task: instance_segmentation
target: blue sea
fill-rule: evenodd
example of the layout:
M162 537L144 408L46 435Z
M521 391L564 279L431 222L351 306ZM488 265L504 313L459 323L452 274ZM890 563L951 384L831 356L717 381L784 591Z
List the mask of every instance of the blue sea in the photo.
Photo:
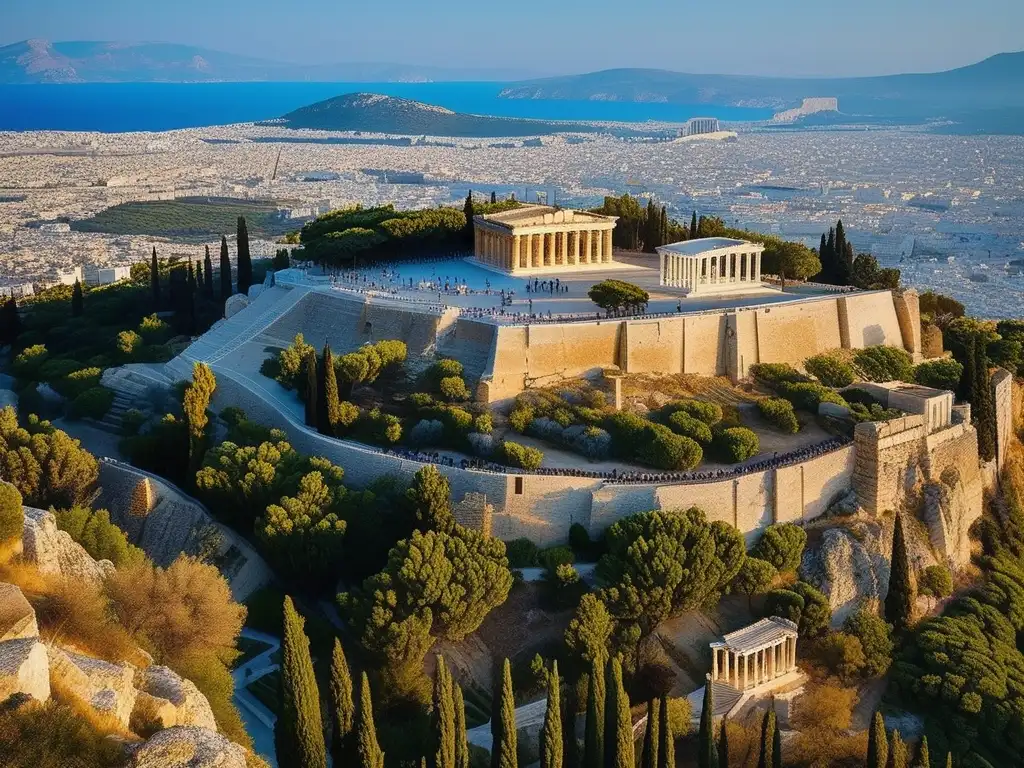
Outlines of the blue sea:
M591 120L629 122L663 121L682 122L697 116L716 117L724 121L756 121L771 118L772 110L720 106L622 102L500 99L498 95L505 84L492 82L422 83L301 83L121 84L0 85L0 131L51 130L115 132L171 130L273 119L302 106L350 92L372 92L412 99L461 112L498 116L558 120Z

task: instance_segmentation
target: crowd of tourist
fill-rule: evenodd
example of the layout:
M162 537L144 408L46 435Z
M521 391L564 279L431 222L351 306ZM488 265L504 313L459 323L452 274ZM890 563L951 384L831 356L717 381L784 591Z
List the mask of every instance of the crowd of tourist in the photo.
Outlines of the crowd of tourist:
M710 470L681 472L625 471L614 469L603 471L572 468L540 468L528 471L509 467L479 458L464 458L458 459L440 452L400 448L378 449L383 453L418 462L478 471L506 474L524 474L573 477L600 479L610 483L623 484L658 484L662 483L691 484L714 482L746 474L765 471L806 461L836 450L852 442L852 437L837 436L822 442L784 453L775 453L771 457L729 467Z

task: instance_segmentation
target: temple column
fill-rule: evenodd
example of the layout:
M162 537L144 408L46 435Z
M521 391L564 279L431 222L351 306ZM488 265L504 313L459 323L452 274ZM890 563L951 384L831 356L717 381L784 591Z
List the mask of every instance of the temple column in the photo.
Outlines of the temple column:
M564 231L559 233L560 245L560 256L562 265L568 265L569 261L569 245L568 240L570 232Z
M580 262L580 232L575 230L572 234L572 264L577 266Z
M521 237L521 247L523 255L523 266L527 268L532 267L532 235L528 234Z
M603 261L603 241L602 234L599 230L592 231L592 238L595 242L594 251L594 263L599 263Z
M590 230L586 230L581 233L583 237L583 251L582 264L591 264L592 242L592 235Z
M761 279L761 254L759 253L755 255L755 281L760 283Z
M474 244L474 254L479 260L481 253L481 229L475 229Z
M483 251L483 260L489 264L491 252L491 232L484 232Z
M717 680L718 676L718 665L719 649L715 648L713 651L713 660L712 677L711 679L713 682Z
M732 685L732 682L730 668L730 660L732 652L728 649L724 649L724 679L728 684Z
M518 269L523 265L520 263L521 245L521 240L519 235L513 235L512 240L512 267L513 271Z
M609 264L612 260L613 251L612 236L612 230L608 229L603 232L604 245L603 252L603 257L602 261Z
M505 235L503 239L504 241L504 268L509 271L513 270L515 266L513 255L513 235Z
M748 656L744 655L739 656L742 660L742 686L741 690L745 690L747 688L748 678Z

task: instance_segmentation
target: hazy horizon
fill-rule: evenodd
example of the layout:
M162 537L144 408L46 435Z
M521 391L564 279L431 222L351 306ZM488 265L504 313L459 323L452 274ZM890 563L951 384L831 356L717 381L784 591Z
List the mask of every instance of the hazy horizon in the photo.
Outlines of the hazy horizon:
M971 4L946 0L864 0L860 3L812 2L808 0L784 0L768 5L752 0L736 0L727 6L666 7L657 0L633 0L626 15L605 0L567 0L556 6L513 8L471 6L439 0L427 8L411 0L343 7L321 0L308 0L297 13L265 0L186 0L167 6L136 6L125 14L121 0L91 0L86 7L75 0L50 0L43 15L36 0L7 0L3 45L33 38L61 41L163 42L201 47L254 58L309 65L351 62L382 62L462 69L524 69L543 75L572 74L605 69L645 67L703 74L734 74L797 77L843 77L941 71L974 63L996 54L1024 50L1024 5L1013 0L978 0Z

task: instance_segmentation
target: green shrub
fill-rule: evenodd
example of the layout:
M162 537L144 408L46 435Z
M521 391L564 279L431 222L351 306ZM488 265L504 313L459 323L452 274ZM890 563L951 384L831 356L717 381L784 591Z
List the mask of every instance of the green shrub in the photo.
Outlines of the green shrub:
M781 572L794 572L799 568L806 543L807 535L803 528L795 524L789 523L771 524L765 529L753 550L755 556L770 563Z
M831 619L831 608L827 597L809 583L799 581L785 589L774 590L768 593L765 604L765 616L777 615L797 623L800 635L812 639L822 636L828 629Z
M538 557L539 549L530 539L523 537L511 541L506 543L506 554L509 562L509 566L513 568L521 568L536 567L538 564Z
M798 382L794 383L782 382L775 387L778 394L793 403L794 407L816 414L821 403L830 403L846 407L849 405L842 396L821 384L814 382Z
M703 451L699 444L690 438L678 435L663 425L651 424L647 430L647 439L637 454L637 459L650 466L660 469L686 471L698 466L703 459Z
M493 430L493 423L490 413L485 413L476 417L473 427L475 432L486 434L490 434Z
M649 301L649 294L639 286L621 280L609 279L593 285L588 292L588 297L598 306L608 311L629 308L635 309L646 306Z
M517 404L513 409L509 415L508 420L509 427L516 432L524 434L534 418L534 409L528 405L521 405Z
M96 386L84 391L71 401L69 411L69 417L73 419L89 418L100 419L107 413L114 400L114 394L112 390L101 386Z
M171 329L169 325L154 314L143 318L138 328L138 332L145 340L149 344L160 344L167 340L171 334Z
M122 415L122 425L121 434L126 437L131 437L139 434L142 427L146 422L147 418L145 414L137 409L131 408Z
M855 372L853 366L847 362L834 356L825 354L820 354L808 358L804 363L805 369L821 383L827 387L840 388L846 387L853 383L855 376Z
M553 573L560 565L570 565L574 563L575 559L574 554L571 548L567 546L557 546L541 550L538 554L538 560L539 564Z
M4 755L4 768L109 768L118 768L124 765L124 747L122 742L96 727L96 721L83 716L76 707L53 699L43 705L31 699L23 705L6 707L0 711L0 754Z
M335 428L339 433L343 433L353 427L359 419L361 412L357 406L348 401L340 401L338 411L338 419L335 424Z
M541 466L543 459L543 453L539 450L506 440L497 447L495 454L497 462L510 467L516 467L528 470L535 470Z
M948 597L953 591L953 581L949 570L941 565L931 565L924 569L918 579L919 594L940 598Z
M825 637L821 644L820 653L825 666L847 684L851 683L863 673L866 665L866 657L860 640L855 636L842 632L834 632Z
M714 438L714 449L720 459L728 463L738 463L746 460L756 455L760 450L759 439L756 433L746 427L733 427L717 431Z
M15 486L0 480L0 545L22 536L24 524L23 504L21 495Z
M117 569L128 567L141 563L145 558L144 552L139 548L131 544L122 530L115 524L110 521L109 513L105 510L94 510L84 507L74 507L69 509L54 511L56 522L59 529L66 532L94 558L110 560Z
M748 370L751 376L760 383L771 388L781 383L797 383L810 381L809 377L799 372L788 363L758 363L750 366Z
M415 408L423 408L432 406L435 402L433 396L428 393L416 392L409 395L409 401Z
M671 413L668 419L670 428L676 433L689 438L703 445L709 445L712 440L712 431L708 424L690 415L682 410Z
M16 378L25 381L40 381L39 373L42 366L49 359L49 354L44 344L36 344L26 348L12 360L12 371Z
M671 401L664 409L668 414L681 412L710 426L717 424L723 419L723 409L716 403L690 399Z
M800 431L800 425L791 402L783 398L771 397L760 399L757 404L762 416L777 429L789 434L794 434Z
M913 369L911 357L904 349L882 345L877 345L858 350L854 355L854 366L867 381L878 382L901 381L912 381Z
M469 392L464 381L461 377L452 376L443 378L439 383L439 393L446 399L450 401L466 401L469 397Z
M78 361L71 359L51 359L40 365L37 376L41 380L52 384L64 378L83 367Z
M401 422L396 416L382 412L379 408L375 408L365 414L355 423L359 434L369 442L385 445L395 444L401 439L402 433Z
M144 344L144 340L139 334L132 330L126 330L118 333L116 343L117 351L124 357L130 359L140 352Z
M85 391L99 385L102 374L102 369L93 367L80 369L69 374L63 379L52 382L54 389L66 397L73 398Z
M876 614L864 608L860 608L846 619L843 630L860 641L865 658L864 673L878 678L887 672L893 659L894 644L892 634L892 627Z
M924 386L945 390L956 391L958 387L964 368L960 362L951 357L926 361L914 367L913 378L915 382Z
M588 531L581 523L574 523L570 526L569 533L569 545L577 559L586 560L592 556L593 544Z

